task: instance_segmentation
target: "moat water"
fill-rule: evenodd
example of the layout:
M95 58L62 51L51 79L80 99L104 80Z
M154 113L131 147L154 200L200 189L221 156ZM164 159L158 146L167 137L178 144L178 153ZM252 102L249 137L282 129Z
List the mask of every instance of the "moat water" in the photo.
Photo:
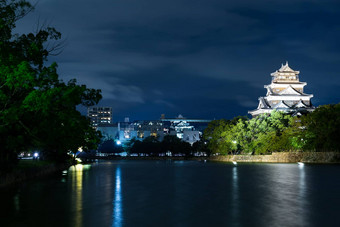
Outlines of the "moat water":
M0 226L6 226L156 226L292 226L340 226L340 165L257 164L239 164L190 161L129 161L105 161L89 165L78 165L56 175L26 182L0 191Z

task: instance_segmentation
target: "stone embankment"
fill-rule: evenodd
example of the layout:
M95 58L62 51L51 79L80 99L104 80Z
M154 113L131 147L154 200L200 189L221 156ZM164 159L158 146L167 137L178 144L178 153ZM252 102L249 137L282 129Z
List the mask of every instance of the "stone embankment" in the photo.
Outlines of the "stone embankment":
M340 163L340 152L274 152L269 155L225 155L205 157L152 157L148 156L138 157L137 156L131 157L103 157L100 159L113 160L192 160L201 161L205 160L214 161L230 162L234 161L239 162L251 162L274 163L294 163L298 162L313 163Z
M274 152L270 155L235 155L217 156L213 156L208 159L212 161L216 161L233 162L231 161L240 162L257 162L280 163L294 163L298 162L311 163L340 163L340 152Z

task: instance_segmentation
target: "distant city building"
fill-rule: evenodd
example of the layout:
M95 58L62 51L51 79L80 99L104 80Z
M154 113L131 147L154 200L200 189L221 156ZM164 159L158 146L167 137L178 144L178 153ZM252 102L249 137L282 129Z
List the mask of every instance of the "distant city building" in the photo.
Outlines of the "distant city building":
M158 137L161 141L164 134L164 130L165 130L163 122L162 122L158 120L151 120L145 121L135 121L133 124L135 128L136 131L138 131L138 138L142 138L141 139L148 137L146 136L151 136Z
M182 140L191 144L191 145L196 142L200 140L200 136L202 135L202 132L195 130L191 130L193 131L183 131L182 137L183 136Z
M284 65L282 64L281 68L272 73L271 72L272 79L271 84L263 86L267 89L267 93L265 97L259 97L259 104L256 110L249 111L248 113L255 117L258 115L265 113L270 113L274 110L284 111L293 115L301 115L301 114L313 111L315 108L312 104L310 99L314 96L311 94L305 94L303 90L307 83L299 81L299 72L292 69L288 66L288 62Z
M104 139L105 140L115 140L119 138L118 135L119 135L118 124L112 124L108 125L99 125L97 128L97 130L101 132Z
M105 139L111 139L118 140L123 143L128 141L132 139L142 140L147 137L152 136L157 137L160 141L163 140L164 134L164 129L163 124L160 120L148 121L143 121L125 122L125 119L124 122L119 122L115 124L107 125L100 125L96 128L101 132Z
M106 140L111 139L119 141L123 144L133 139L139 140L143 140L147 137L151 136L156 137L159 141L163 140L164 136L169 135L174 135L186 142L192 144L197 141L199 141L203 131L207 126L210 120L197 119L190 119L184 118L181 114L176 118L165 118L164 113L160 120L144 120L129 122L129 119L125 118L123 122L119 122L114 124L106 122L107 115L103 121L95 121L94 119L94 124L98 122L96 127L102 134ZM98 108L90 111L95 118L98 114ZM107 108L104 112L108 112Z
M101 125L108 125L112 124L112 108L110 107L89 107L88 110L87 114L88 118L90 118L92 126L95 127L97 127Z
M199 141L203 131L211 120L199 119L188 119L184 117L180 114L177 118L165 118L164 114L163 116L162 114L160 121L163 122L165 127L169 128L169 132L167 132L171 135L176 135L176 136L184 141L188 142L192 144L197 141Z

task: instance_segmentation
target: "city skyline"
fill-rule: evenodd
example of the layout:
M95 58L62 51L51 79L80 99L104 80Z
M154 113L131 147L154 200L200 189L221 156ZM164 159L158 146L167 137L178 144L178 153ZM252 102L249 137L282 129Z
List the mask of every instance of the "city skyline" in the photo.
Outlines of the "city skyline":
M57 61L59 74L64 81L74 78L92 88L102 89L103 99L98 106L112 106L114 121L121 121L126 116L132 120L157 119L163 114L170 118L181 114L186 117L210 119L231 118L240 115L247 115L248 111L257 108L259 98L265 91L264 85L270 84L270 74L287 61L292 68L300 71L301 80L307 82L306 93L315 94L311 101L316 106L339 102L340 98L337 90L340 84L337 67L340 60L340 47L338 43L340 36L339 24L340 3L336 1L288 1L272 3L267 1L256 1L228 2L220 0L204 1L152 1L112 1L102 0L94 2L86 0L82 1L51 0L37 2L35 10L20 21L17 32L29 32L34 31L38 23L52 26L62 33L65 40L65 46L61 54L49 57L50 62Z

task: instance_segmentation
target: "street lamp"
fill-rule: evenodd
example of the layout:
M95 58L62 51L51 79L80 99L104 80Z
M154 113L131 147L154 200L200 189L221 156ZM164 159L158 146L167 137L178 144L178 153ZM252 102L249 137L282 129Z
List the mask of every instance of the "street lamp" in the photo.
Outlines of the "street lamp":
M236 146L237 142L236 140L235 140L233 141L232 141ZM236 147L236 154L237 152L237 145ZM234 151L233 152L232 150L233 154L235 154Z

